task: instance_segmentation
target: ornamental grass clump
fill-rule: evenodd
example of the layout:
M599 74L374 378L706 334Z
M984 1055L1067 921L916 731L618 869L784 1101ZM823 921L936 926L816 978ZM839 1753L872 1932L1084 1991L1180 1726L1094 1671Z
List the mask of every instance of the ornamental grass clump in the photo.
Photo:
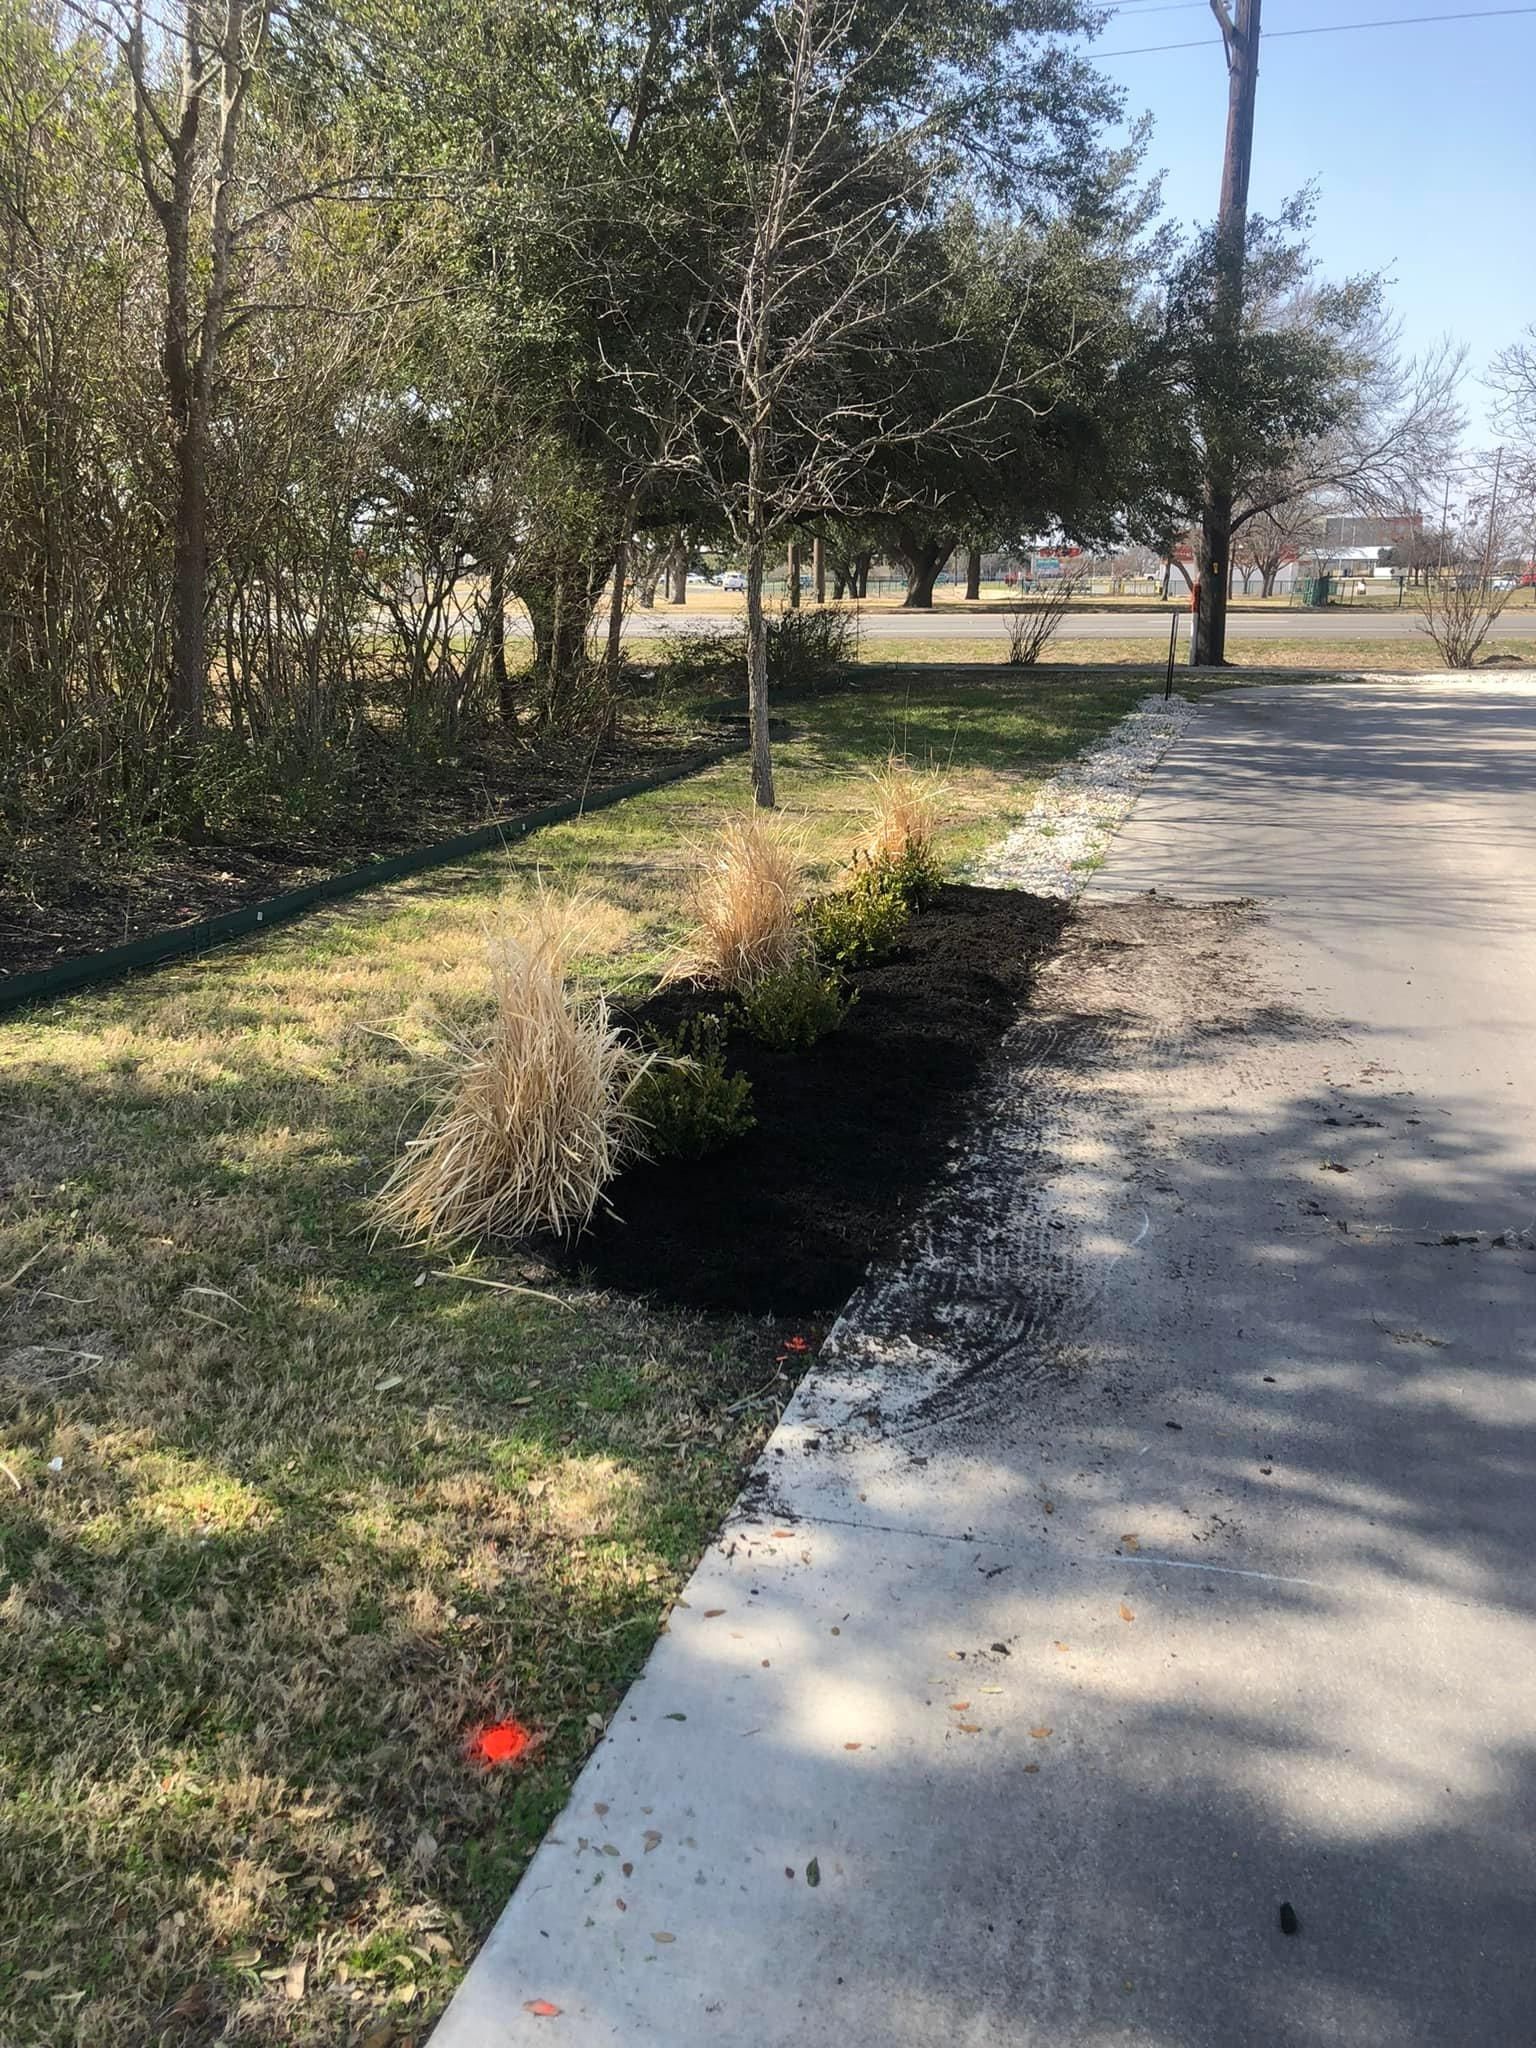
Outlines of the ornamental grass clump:
M756 812L728 820L707 850L692 889L693 941L676 972L737 993L765 975L780 972L795 962L804 942L794 911L802 891L804 856L798 841L778 823Z
M921 909L933 899L943 879L936 843L945 784L931 772L915 769L905 757L892 751L883 767L870 773L874 788L874 829L870 852L872 862L887 872L910 909Z
M588 1223L605 1186L638 1149L639 1129L629 1095L652 1061L613 1026L605 997L581 995L572 983L571 962L582 950L588 927L581 904L545 899L521 927L495 936L489 946L494 1011L484 1034L457 1043L452 1084L375 1199L377 1222L410 1242L526 1235L536 1232L571 1233Z
M944 785L934 773L914 768L907 758L892 751L881 768L869 771L874 793L874 830L872 850L876 856L894 860L912 851L931 852L937 835Z

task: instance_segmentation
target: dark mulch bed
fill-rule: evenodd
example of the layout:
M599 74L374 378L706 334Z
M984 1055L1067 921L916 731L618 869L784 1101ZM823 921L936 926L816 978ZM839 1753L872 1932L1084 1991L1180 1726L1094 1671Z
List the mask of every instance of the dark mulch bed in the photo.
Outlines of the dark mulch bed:
M168 840L123 858L96 851L77 827L46 861L30 855L24 875L11 872L0 848L0 977L28 972L270 898L287 890L386 856L433 844L492 821L513 821L529 812L622 782L703 761L739 735L713 723L694 731L628 731L608 741L568 739L487 751L417 791L404 791L392 780L364 822L316 834L267 832L193 845Z
M965 1114L965 1098L1026 1000L1039 962L1054 947L1067 916L1065 904L1020 893L951 886L912 925L899 953L854 977L859 996L838 1029L805 1054L777 1054L733 1032L728 1061L752 1079L757 1128L704 1161L647 1163L628 1170L610 1189L611 1208L572 1246L539 1249L557 1271L588 1274L601 1285L707 1310L805 1316L840 1308L874 1256L892 1250L922 1197L941 1173ZM663 1030L723 1002L717 993L672 988L636 1012L636 1020Z

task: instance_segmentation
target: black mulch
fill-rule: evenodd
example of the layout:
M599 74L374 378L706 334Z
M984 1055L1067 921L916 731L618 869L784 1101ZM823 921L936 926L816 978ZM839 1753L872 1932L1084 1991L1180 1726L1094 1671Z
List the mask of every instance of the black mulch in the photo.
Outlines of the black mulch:
M704 1161L639 1164L610 1188L610 1207L573 1246L539 1248L554 1268L619 1290L706 1310L807 1316L841 1307L873 1256L890 1251L944 1164L966 1118L966 1097L1030 994L1034 971L1061 934L1067 906L1019 892L950 886L910 926L906 943L891 958L854 976L859 995L840 1027L805 1054L777 1054L733 1032L728 1062L752 1079L757 1128ZM636 1020L669 1031L688 1015L723 1007L719 994L672 988L636 1012Z

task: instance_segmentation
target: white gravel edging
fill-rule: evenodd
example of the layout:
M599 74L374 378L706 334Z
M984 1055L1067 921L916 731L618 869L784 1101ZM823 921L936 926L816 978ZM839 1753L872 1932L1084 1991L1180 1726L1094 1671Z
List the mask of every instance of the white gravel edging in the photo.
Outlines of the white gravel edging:
M1176 695L1169 700L1149 695L1095 747L1065 765L1044 785L1023 821L981 859L973 879L984 887L1025 889L1044 896L1072 899L1082 891L1151 775L1195 715L1199 706Z

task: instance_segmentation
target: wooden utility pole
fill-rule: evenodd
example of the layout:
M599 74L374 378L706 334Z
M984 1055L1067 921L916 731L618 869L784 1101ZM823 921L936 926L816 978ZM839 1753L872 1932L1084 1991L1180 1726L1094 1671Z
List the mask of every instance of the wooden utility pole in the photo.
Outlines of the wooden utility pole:
M1216 288L1212 314L1218 339L1235 350L1241 336L1244 307L1247 215L1263 0L1233 0L1233 12L1224 0L1209 0L1223 36L1229 75L1229 106L1220 201L1215 240ZM1209 426L1199 552L1199 599L1191 642L1191 665L1224 664L1234 486L1233 464L1218 419Z
M1481 584L1486 589L1491 571L1496 527L1496 518L1502 469L1503 445L1497 451L1491 496Z

